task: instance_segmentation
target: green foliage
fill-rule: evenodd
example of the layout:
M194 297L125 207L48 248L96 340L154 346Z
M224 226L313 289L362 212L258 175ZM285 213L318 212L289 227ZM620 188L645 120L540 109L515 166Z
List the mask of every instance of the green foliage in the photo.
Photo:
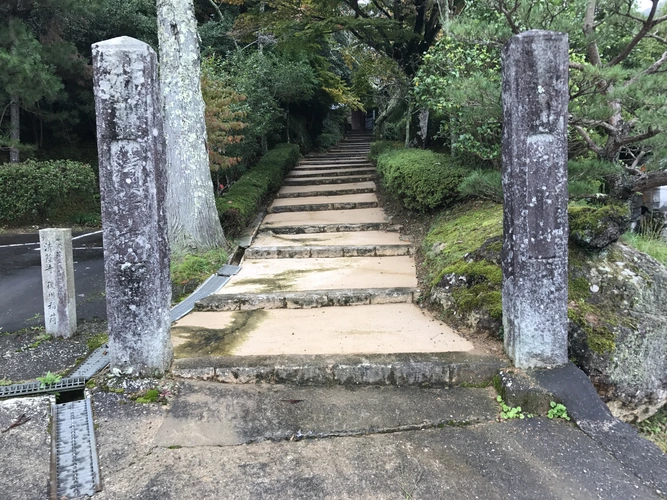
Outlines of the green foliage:
M331 110L327 115L323 122L322 132L316 139L315 144L318 150L324 151L329 149L340 141L343 137L345 124L347 119L348 109L346 106L335 110Z
M458 191L462 196L486 200L498 203L503 203L502 177L500 171L490 170L480 170L478 169L467 175L465 177L459 186Z
M6 377L2 377L4 378L0 379L0 387L12 385L13 384L12 380L6 378Z
M386 152L377 157L377 170L387 191L401 201L406 208L421 212L427 212L441 206L451 205L460 198L457 188L464 176L464 172L449 156L426 150L408 149Z
M621 241L625 244L645 253L667 266L667 243L663 240L651 238L648 238L639 234L628 232L622 236Z
M377 141L371 143L369 152L368 157L371 161L377 161L378 157L383 153L401 149L403 149L403 144L398 142L386 141Z
M170 269L172 285L172 301L177 302L193 291L203 282L212 275L216 273L218 269L227 263L229 255L225 249L215 249L207 252L194 254L184 254L172 255Z
M500 406L500 417L503 419L520 419L531 418L534 416L531 414L524 414L520 406L515 407L511 407L506 404L503 400L502 396L498 395L496 399Z
M417 103L432 110L441 117L439 136L449 143L452 152L456 155L461 154L499 165L501 128L500 83L500 52L497 46L456 39L446 35L436 42L424 56L424 61L414 80L412 92Z
M657 444L666 454L667 452L667 405L661 409L653 416L637 424L636 425L641 435Z
M220 62L212 57L203 60L201 68L201 80L202 94L206 105L205 114L210 169L215 172L228 168L239 163L240 158L227 156L227 151L230 145L239 143L243 138L238 132L244 129L247 125L242 121L247 113L238 105L245 100L245 96L239 94L227 84L224 78L219 75L222 70Z
M40 388L43 389L49 386L58 382L62 379L62 375L51 373L50 370L47 374L41 377L37 377L37 381L40 382Z
M102 334L97 334L90 337L87 341L87 348L91 352L100 347L108 342L109 338L107 333L100 333Z
M159 391L156 389L147 390L143 396L140 396L135 399L135 402L143 404L152 403L158 402L160 395Z
M96 199L97 183L93 170L89 165L70 161L51 161L37 162L31 160L23 163L0 165L0 221L7 223L42 222L65 204L69 210L75 211L82 207L94 208L99 205Z
M622 167L615 163L589 158L579 158L568 162L568 185L569 199L572 200L594 197L603 191L605 187L605 178L611 175L619 175L622 171Z
M550 419L558 418L563 419L569 421L570 419L569 414L568 416L566 407L562 404L551 401L550 404L550 409L548 412L547 417Z
M240 178L229 190L224 197L216 199L216 205L222 226L228 236L239 236L259 211L263 203L274 193L278 190L286 173L297 164L300 154L299 147L294 144L281 144L263 156L255 167Z

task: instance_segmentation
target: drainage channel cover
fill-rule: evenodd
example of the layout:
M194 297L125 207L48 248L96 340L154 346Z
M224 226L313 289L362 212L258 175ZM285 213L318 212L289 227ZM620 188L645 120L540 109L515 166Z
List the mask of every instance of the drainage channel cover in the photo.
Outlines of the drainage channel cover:
M20 384L15 384L8 386L0 387L0 398L17 397L46 393L63 392L84 389L87 378L81 377L69 377L44 387L41 382L31 382Z
M51 404L52 416L51 498L52 500L86 495L91 496L96 492L101 490L101 485L90 398L82 400L59 404Z
M69 376L72 377L81 377L88 379L94 376L99 371L106 367L109 363L109 352L108 344L104 344L92 352L85 361L74 370Z
M176 321L190 312L194 307L195 302L210 295L218 290L230 280L229 276L222 276L212 275L187 298L171 309L171 318L172 322Z
M240 271L241 267L240 266L230 265L224 265L224 266L220 268L217 272L218 277L219 276L232 276L236 274Z

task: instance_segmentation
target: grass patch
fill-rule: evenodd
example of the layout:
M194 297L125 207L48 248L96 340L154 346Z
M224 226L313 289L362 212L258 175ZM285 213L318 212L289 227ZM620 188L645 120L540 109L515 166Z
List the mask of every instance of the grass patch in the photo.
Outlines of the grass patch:
M651 238L634 233L627 232L621 238L621 242L638 250L649 255L660 262L664 265L667 265L667 242L657 239Z
M108 342L109 338L107 333L101 333L91 336L87 341L87 347L89 351L93 351L100 347Z
M171 261L172 300L177 303L190 293L211 275L216 273L219 268L226 264L229 257L228 252L224 249L215 249L204 253L196 254L173 255Z
M465 255L477 249L489 238L502 235L502 222L503 214L502 205L490 202L461 204L446 212L435 221L424 241L422 248L425 258L424 262L427 269L427 275L433 287L442 277L446 268L455 264Z

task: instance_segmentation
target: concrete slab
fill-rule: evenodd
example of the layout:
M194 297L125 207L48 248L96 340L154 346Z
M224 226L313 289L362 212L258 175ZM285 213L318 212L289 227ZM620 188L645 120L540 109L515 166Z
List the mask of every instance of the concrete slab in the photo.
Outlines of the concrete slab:
M282 198L278 198L274 200L270 207L297 205L311 205L333 203L346 203L373 202L377 203L377 196L373 193L362 193L356 194L337 195L333 194L329 196L315 196L299 197L298 199Z
M395 232L371 231L365 231L361 232L350 232L328 233L309 234L279 235L268 233L260 233L254 240L252 247L287 246L338 246L361 245L402 245L408 242L402 240L400 234Z
M472 350L474 346L443 323L436 321L414 304L384 304L352 307L330 307L315 309L279 309L231 312L193 312L172 326L172 340L177 358L231 355L237 356L305 354L355 354L455 352Z
M155 445L163 447L231 446L267 440L280 441L292 438L301 438L355 436L384 432L433 428L440 424L458 425L492 421L498 415L494 389L444 388L429 389L394 387L299 387L276 385L232 385L193 381L183 383L179 397L174 402L155 439ZM363 411L350 411L351 408L363 408Z
M3 451L0 455L0 497L15 500L43 499L48 497L48 484L50 465L50 433L49 400L48 396L28 398L20 398L0 401L0 447ZM29 419L22 424L13 428L9 428L22 417Z
M417 287L414 259L408 256L392 256L388 257L303 258L299 259L253 260L245 260L239 273L232 278L218 293L223 294L246 293L257 293L283 291L329 290L333 289Z
M307 177L324 177L339 176L362 175L371 175L376 173L376 169L371 166L360 168L339 168L341 169L327 167L326 169L296 168L291 171L287 176L286 179L302 178Z
M283 185L298 186L315 186L331 184L343 184L372 181L376 177L375 173L371 174L345 175L338 176L320 177L293 177L284 179Z
M336 224L344 223L349 224L378 223L388 222L382 209L378 208L367 208L365 209L318 211L314 212L289 212L272 214L268 214L265 218L260 227L260 231L282 226Z
M172 416L159 405L140 405L119 394L97 392L94 401L103 490L94 496L100 500L200 500L212 498L231 498L235 500L387 499L401 498L463 500L479 499L550 500L653 500L661 497L574 426L541 418L438 428L380 434L368 428L368 435L325 439L301 439L296 433L293 440L260 442L238 446L162 447L155 444L162 422ZM32 484L16 483L6 489L16 498L44 498L44 489L34 488ZM189 408L210 422L206 401ZM338 410L344 415L365 412L363 403ZM296 413L302 403L278 402Z

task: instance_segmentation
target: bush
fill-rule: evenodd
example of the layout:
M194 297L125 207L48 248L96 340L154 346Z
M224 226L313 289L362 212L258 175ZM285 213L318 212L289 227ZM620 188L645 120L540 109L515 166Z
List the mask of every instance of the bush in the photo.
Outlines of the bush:
M503 198L502 177L500 171L490 170L475 170L464 178L458 189L459 193L463 196L492 201L498 203L503 203Z
M370 144L370 150L368 156L369 160L373 161L377 161L379 155L385 152L394 150L403 149L403 144L398 142L386 141L377 141Z
M426 150L410 149L386 151L378 156L377 163L377 168L383 183L388 192L400 200L406 208L422 212L430 211L440 206L450 205L460 199L458 188L465 175L464 170L457 166L449 156Z
M87 164L67 160L41 161L30 160L22 163L0 165L0 222L13 224L36 223L44 222L47 218L70 219L75 213L88 212L99 212L98 190L97 181L92 167Z
M259 211L263 203L280 188L285 174L299 161L300 151L297 144L280 144L263 156L253 168L232 185L224 197L216 199L218 214L223 228L227 236L238 237Z
M316 138L315 142L316 148L320 151L325 151L329 149L335 145L340 139L340 137L334 134L326 133L322 133Z

